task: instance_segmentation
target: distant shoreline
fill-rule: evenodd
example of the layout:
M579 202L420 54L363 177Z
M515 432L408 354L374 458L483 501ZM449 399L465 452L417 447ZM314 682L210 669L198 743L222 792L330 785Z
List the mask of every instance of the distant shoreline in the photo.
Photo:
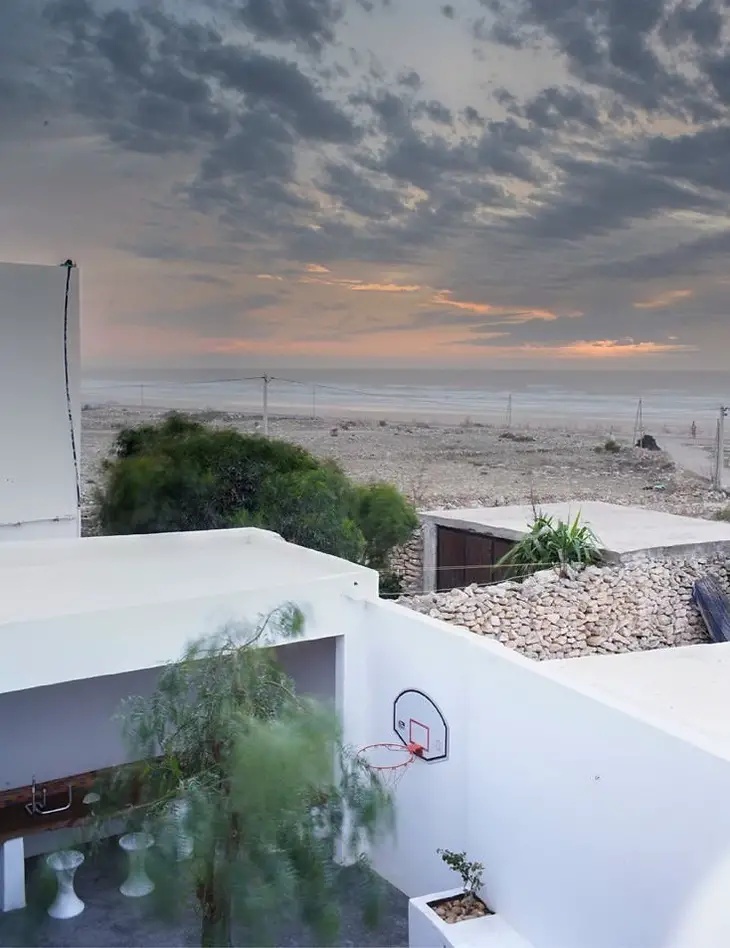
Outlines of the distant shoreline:
M300 421L306 420L331 422L360 420L372 423L382 420L392 423L454 427L479 427L504 430L543 430L555 429L579 431L609 437L613 434L625 438L633 436L636 421L605 413L573 413L546 408L528 413L513 405L511 424L505 411L500 415L488 410L466 413L460 409L446 410L428 406L348 405L320 403L312 407L303 405L270 405L269 419ZM195 399L146 400L142 401L83 398L84 411L102 410L163 413L176 411L187 414L245 418L263 421L262 405L253 401L233 404L211 404ZM690 424L684 418L662 423L647 416L642 429L658 438L663 434L679 437L688 437ZM698 438L700 442L710 437L708 424L706 433L699 427Z

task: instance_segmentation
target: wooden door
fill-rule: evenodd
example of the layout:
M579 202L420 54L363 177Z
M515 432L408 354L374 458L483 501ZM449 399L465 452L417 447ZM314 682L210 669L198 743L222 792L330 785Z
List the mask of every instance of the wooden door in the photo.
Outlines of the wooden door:
M458 529L438 526L437 531L437 562L436 591L443 591L475 584L483 585L503 581L507 576L507 569L495 566L499 560L512 546L512 542L491 536Z
M465 531L439 526L437 530L437 565L436 588L438 592L464 586L465 542Z

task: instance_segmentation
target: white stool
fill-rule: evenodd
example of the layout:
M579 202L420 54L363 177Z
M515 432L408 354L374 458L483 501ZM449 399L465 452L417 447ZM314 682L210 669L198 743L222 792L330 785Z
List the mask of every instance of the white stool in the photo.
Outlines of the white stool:
M129 873L127 878L120 888L120 892L127 897L136 898L145 896L154 891L154 884L147 874L145 868L144 863L146 852L153 844L153 839L150 834L143 832L125 834L119 838L119 846L129 854Z
M52 853L45 859L49 868L55 872L58 886L55 900L48 909L48 915L56 919L69 919L77 916L84 911L84 903L77 895L74 888L74 878L77 870L84 860L84 854L74 849Z
M176 857L178 862L192 858L194 847L193 839L186 830L186 823L189 815L190 809L189 803L185 800L177 800L171 804L169 812L174 829L175 845Z

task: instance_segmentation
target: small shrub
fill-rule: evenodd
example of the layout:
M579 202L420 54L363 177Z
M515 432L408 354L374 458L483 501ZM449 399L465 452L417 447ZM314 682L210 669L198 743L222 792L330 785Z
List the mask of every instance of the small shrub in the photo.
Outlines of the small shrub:
M383 428L387 427L388 422L384 419L382 419L378 421L379 427Z
M467 855L464 851L458 853L448 850L438 849L437 851L446 865L461 877L463 889L467 897L474 899L478 898L478 892L482 887L484 866L481 862L467 860Z
M379 589L380 598L397 598L403 594L404 588L404 578L394 571L385 571L380 574Z
M726 506L726 507L719 509L713 513L713 519L717 521L730 522L730 506Z
M614 438L609 438L605 443L603 447L606 452L611 453L619 453L621 449L620 445Z
M499 440L504 440L511 441L515 443L535 443L535 437L525 434L515 433L511 431L506 431L499 435Z
M589 526L581 522L579 513L572 522L556 521L550 516L537 512L528 533L503 556L497 565L507 567L513 577L520 578L542 569L559 567L561 575L565 576L569 565L580 568L600 562L601 556L597 538Z

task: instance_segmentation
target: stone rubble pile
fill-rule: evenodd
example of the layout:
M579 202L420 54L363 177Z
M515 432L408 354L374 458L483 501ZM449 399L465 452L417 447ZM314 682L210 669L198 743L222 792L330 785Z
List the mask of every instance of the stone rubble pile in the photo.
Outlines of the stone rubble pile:
M478 634L488 636L538 661L688 645L710 641L703 622L691 599L692 584L696 579L709 573L715 575L726 589L730 589L730 566L726 556L713 558L673 559L653 559L618 565L588 568L567 580L551 570L539 573L521 583L509 582L487 587L472 586L462 590L403 597L398 601L418 612L462 626Z

